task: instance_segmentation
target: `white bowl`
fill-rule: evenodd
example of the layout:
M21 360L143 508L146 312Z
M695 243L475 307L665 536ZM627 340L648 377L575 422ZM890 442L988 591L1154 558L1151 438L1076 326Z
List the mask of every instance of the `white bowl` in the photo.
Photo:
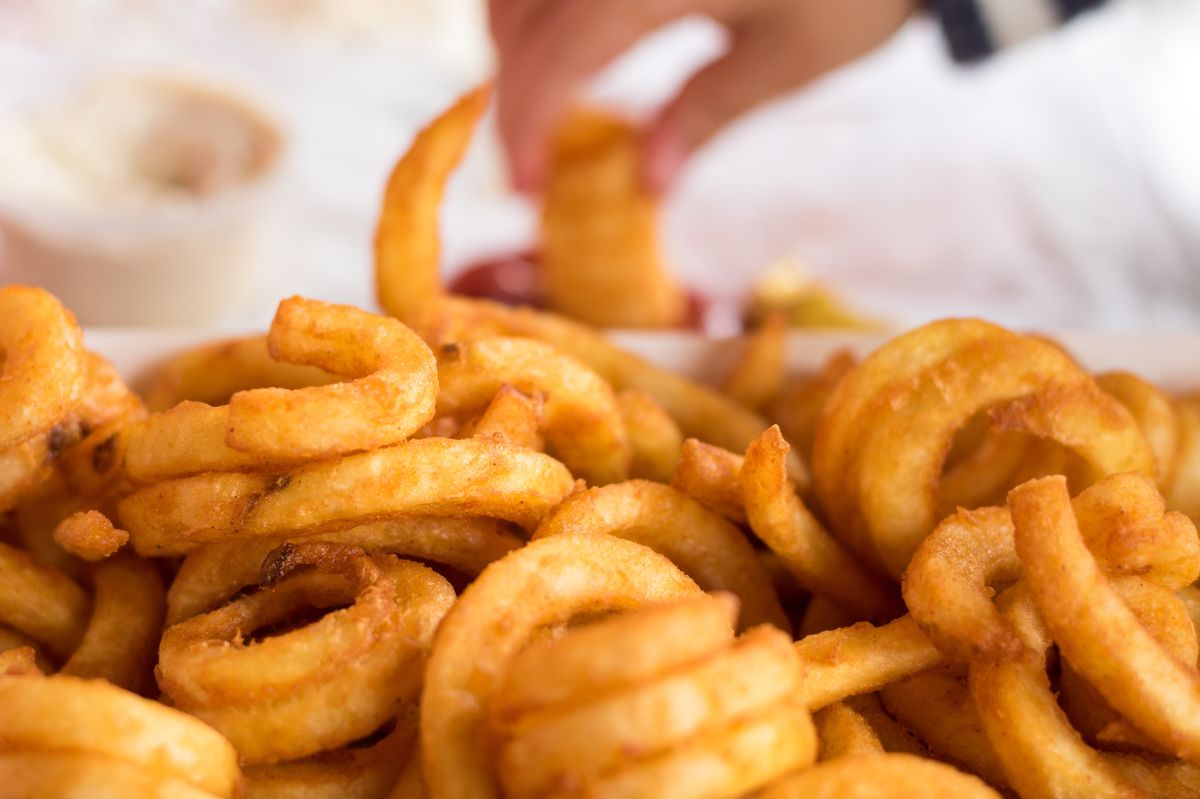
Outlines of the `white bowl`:
M268 113L228 90L184 79L132 75L114 77L76 89L68 97L23 112L5 123L18 134L0 138L0 159L8 165L0 179L0 281L42 285L57 295L86 324L197 325L225 316L249 297L274 262L283 135ZM27 136L31 120L38 133Z

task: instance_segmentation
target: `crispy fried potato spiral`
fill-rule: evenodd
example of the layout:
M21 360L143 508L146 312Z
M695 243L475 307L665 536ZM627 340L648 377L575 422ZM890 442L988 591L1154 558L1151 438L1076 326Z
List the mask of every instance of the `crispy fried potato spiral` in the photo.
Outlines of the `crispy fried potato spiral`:
M234 743L244 763L267 763L303 757L343 745L372 733L395 714L401 702L415 698L434 630L454 600L453 590L445 580L425 567L387 555L367 556L362 550L340 543L284 544L263 562L262 589L213 611L176 624L165 631L160 648L158 673L160 685L176 706L211 724ZM272 636L258 637L309 608L329 611L317 621Z
M816 737L809 713L793 698L801 678L800 662L787 636L770 627L756 627L735 640L732 628L735 604L720 596L691 598L566 632L561 639L534 645L514 658L509 667L510 681L501 683L492 701L491 730L497 741L497 772L509 799L543 796L682 797L733 797L743 795L815 759ZM571 670L585 652L611 652L609 661ZM687 647L664 647L663 636L678 635L678 630L691 630ZM568 683L555 682L561 668Z

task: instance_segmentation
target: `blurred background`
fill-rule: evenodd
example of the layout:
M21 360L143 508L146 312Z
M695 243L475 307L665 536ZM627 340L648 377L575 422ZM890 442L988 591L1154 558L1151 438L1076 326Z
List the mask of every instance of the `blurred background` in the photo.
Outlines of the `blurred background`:
M919 16L877 53L753 114L719 136L690 166L664 209L664 236L672 267L702 294L734 309L768 264L788 260L864 315L903 325L947 315L980 315L1021 327L1124 330L1200 328L1200 4L1195 0L1123 0L974 68L953 64L935 21ZM36 280L68 296L86 322L263 326L280 297L295 293L374 308L370 249L374 220L387 172L417 130L461 92L487 78L493 65L483 2L466 0L0 0L0 282ZM535 244L537 210L509 192L496 136L487 130L453 181L442 217L446 272ZM646 114L723 45L720 31L703 20L692 18L645 40L598 79L589 94L634 115ZM207 157L202 173L178 173L170 149L137 139L152 115L113 78L152 75L190 87L187 109L162 140ZM224 105L242 113L252 131L212 151L203 134L224 123L213 109ZM168 198L136 186L112 165L132 151L145 177L183 189ZM733 311L709 326L716 334L733 331ZM115 92L116 102L88 104L97 91Z

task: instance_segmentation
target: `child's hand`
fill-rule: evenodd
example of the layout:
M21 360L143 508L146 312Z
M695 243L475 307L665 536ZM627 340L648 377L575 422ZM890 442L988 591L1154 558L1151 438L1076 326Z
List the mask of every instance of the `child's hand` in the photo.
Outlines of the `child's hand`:
M686 14L699 13L712 17L730 30L730 47L723 57L701 70L663 110L647 131L644 174L652 189L665 190L689 155L725 124L760 103L805 84L828 71L865 54L888 39L914 11L914 0L615 0L490 0L491 28L499 56L498 119L514 182L519 190L533 192L541 186L546 160L547 140L579 84L647 33Z

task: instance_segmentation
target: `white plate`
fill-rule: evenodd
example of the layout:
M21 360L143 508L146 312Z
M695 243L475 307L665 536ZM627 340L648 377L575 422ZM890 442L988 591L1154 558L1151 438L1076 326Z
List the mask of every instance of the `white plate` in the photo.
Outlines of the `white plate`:
M1064 333L1055 335L1091 371L1128 370L1172 391L1200 390L1200 334L1120 334ZM173 353L198 344L235 335L240 331L119 328L102 328L86 331L87 346L111 359L126 378L134 382L153 365ZM612 333L612 338L622 346L663 367L710 381L726 373L737 359L742 343L739 339L714 340L687 333L623 333ZM798 371L818 368L835 350L847 348L861 355L870 352L886 338L875 334L839 333L794 333L789 340L789 367Z

